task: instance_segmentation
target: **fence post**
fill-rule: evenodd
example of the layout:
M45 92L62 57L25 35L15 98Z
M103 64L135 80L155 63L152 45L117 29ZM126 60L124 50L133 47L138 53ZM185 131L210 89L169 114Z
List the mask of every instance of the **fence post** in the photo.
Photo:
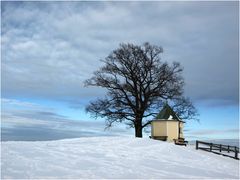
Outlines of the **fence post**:
M220 153L222 149L222 145L220 143Z
M238 153L236 145L235 148L235 159L238 159Z
M198 149L198 141L196 139L196 149Z
M230 152L229 145L228 146L228 154Z
M210 143L210 151L212 151L212 145L214 144Z

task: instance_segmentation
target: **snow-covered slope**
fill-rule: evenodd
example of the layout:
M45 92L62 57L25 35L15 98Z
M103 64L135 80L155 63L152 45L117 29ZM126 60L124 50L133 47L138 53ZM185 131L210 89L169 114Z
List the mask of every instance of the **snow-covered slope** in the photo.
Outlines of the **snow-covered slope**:
M164 142L148 139L144 139L121 137L94 137L90 138L82 138L53 141L29 142L2 142L2 178L82 178L134 178L138 179L143 178L147 179L152 178L238 178L239 161L229 158L206 152L199 150L195 150L194 147L185 147L177 146L171 143Z

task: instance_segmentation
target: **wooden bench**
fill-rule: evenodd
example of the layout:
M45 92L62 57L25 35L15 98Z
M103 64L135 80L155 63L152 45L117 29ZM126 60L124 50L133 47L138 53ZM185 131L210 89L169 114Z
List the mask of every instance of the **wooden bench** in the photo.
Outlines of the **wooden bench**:
M189 141L185 141L184 138L180 138L178 139L174 139L174 143L177 145L185 145L186 146L188 142Z

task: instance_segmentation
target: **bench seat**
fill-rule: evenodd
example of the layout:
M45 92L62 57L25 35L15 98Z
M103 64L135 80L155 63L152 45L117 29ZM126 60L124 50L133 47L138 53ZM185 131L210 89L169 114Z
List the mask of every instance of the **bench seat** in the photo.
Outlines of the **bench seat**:
M185 141L184 138L180 138L178 139L174 139L174 143L177 145L185 145L185 147L188 143L188 141Z

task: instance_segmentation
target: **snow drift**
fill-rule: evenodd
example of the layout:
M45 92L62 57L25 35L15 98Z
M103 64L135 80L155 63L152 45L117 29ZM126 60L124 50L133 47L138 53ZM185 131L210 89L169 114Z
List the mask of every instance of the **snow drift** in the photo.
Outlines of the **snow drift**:
M177 146L171 143L152 140L143 138L144 139L121 137L93 137L89 138L84 138L61 140L54 141L18 142L11 141L7 142L2 142L2 178L45 178L80 178L105 178L109 179L118 178L134 178L139 179L143 178L147 179L154 178L226 178L239 178L239 161L229 158L206 152L199 150L195 150L194 147L185 147Z

